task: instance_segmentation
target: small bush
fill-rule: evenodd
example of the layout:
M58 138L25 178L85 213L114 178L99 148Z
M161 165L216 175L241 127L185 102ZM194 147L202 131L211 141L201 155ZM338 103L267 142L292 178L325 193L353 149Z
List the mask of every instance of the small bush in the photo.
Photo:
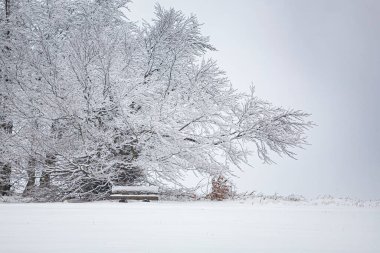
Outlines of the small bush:
M230 198L232 195L232 186L230 182L224 177L221 175L212 179L212 186L211 193L206 197L212 200L217 200L219 201Z

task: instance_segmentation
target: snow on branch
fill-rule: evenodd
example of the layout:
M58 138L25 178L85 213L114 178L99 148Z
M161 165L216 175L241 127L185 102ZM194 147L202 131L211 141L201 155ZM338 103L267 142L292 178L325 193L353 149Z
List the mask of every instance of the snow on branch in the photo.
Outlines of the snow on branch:
M9 188L10 182L9 169L19 182L25 182L24 195L45 196L57 200L73 197L99 199L107 197L115 185L138 186L150 185L161 186L166 189L172 186L182 187L182 180L190 173L202 178L233 174L232 164L239 166L246 163L251 151L256 149L258 156L266 162L271 162L271 152L294 157L296 149L305 147L307 130L314 125L308 120L309 114L296 110L277 107L256 97L252 88L251 94L242 94L233 89L224 71L219 68L217 62L206 57L206 53L215 49L201 32L201 25L194 15L187 17L182 12L155 5L155 20L139 25L128 20L122 10L128 7L126 0L110 1L59 0L55 1L21 1L10 9L7 19L0 19L0 166L8 168L0 180Z

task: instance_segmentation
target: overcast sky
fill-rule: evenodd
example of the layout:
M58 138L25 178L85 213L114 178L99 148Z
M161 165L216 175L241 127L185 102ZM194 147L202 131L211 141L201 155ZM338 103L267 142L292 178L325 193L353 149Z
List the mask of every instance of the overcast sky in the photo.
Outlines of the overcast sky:
M133 20L143 19L150 21L153 17L154 5L157 1L165 8L173 7L187 14L195 14L203 25L203 34L210 36L211 43L219 50L211 55L227 73L234 87L242 91L247 91L252 82L256 86L257 96L287 108L301 109L312 114L312 119L319 125L309 132L310 145L304 150L298 150L298 160L273 156L277 164L265 165L254 157L251 162L254 168L247 167L236 181L240 190L254 190L268 194L278 193L284 195L295 193L311 197L328 194L340 197L348 196L365 199L380 199L380 19L380 1L374 0L319 0L315 1L299 0L276 1L236 0L194 0L190 1L170 0L135 0L130 6L129 17Z

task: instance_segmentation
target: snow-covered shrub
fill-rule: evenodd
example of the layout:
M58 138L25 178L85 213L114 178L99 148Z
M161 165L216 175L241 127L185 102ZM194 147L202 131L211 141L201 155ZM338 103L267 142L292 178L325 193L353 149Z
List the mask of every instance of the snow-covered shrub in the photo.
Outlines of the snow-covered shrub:
M304 196L300 195L292 194L284 198L287 200L290 201L304 201L306 200Z
M161 189L159 195L160 193L160 198L161 200L178 201L192 201L200 199L200 198L197 194L194 189L188 189L184 188L178 189L173 189L168 188L164 189Z
M220 201L232 197L232 185L224 176L220 175L221 176L215 177L212 180L212 182L211 193L207 195L207 199L208 198L212 200L216 200Z

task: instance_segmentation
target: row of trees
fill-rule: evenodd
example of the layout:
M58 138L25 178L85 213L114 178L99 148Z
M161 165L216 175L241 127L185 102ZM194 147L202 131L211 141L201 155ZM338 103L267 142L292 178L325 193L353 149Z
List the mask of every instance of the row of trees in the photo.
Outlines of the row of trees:
M90 199L103 198L108 194L113 184L150 184L165 187L180 185L188 171L202 177L228 176L231 172L231 166L245 163L250 152L246 149L247 143L253 143L259 157L266 162L270 162L269 151L294 157L293 148L302 146L305 142L304 132L313 124L305 120L308 114L295 110L286 110L259 99L253 93L242 94L233 89L224 72L219 69L215 61L205 58L205 52L215 49L200 31L200 25L195 16L186 17L180 12L172 9L166 10L157 5L153 22L140 25L130 22L126 16L128 0L103 1L99 0L5 0L0 8L1 15L0 28L0 190L4 194L11 190L34 196L44 196L54 200L77 196Z

